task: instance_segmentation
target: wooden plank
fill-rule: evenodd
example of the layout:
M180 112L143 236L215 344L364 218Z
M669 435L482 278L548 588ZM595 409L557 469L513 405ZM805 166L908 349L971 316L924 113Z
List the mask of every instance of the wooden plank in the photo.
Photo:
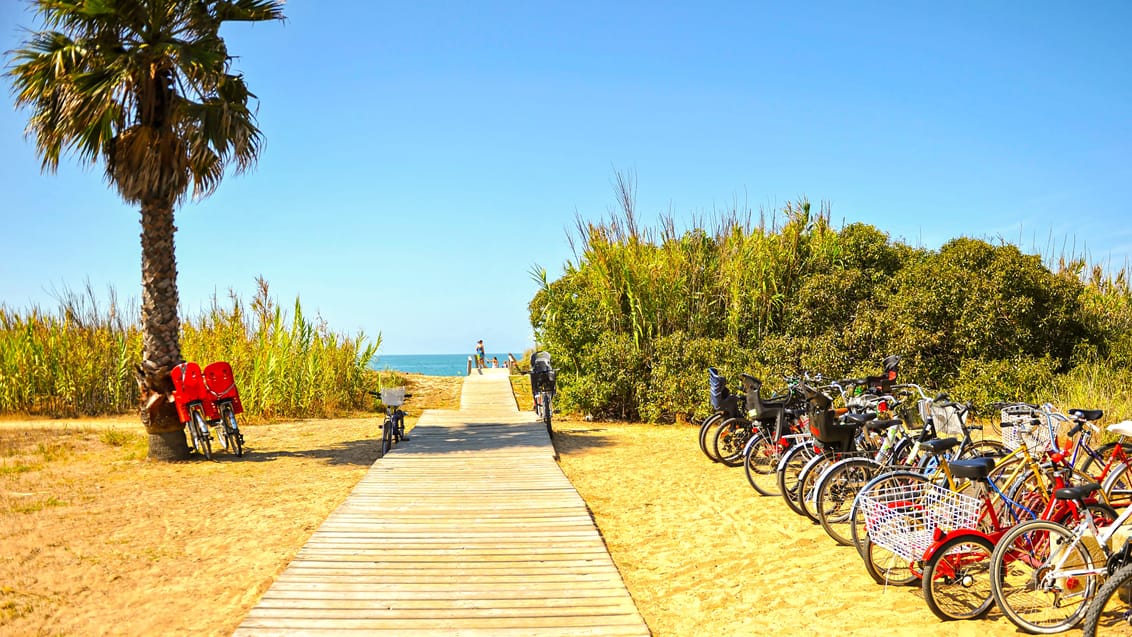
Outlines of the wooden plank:
M314 608L367 609L372 612L408 614L416 612L434 613L435 618L444 615L455 616L469 611L540 612L561 612L561 608L575 611L580 608L599 609L603 611L631 612L636 608L622 594L605 597L590 597L579 600L568 598L545 598L536 600L488 598L484 599L451 600L442 605L435 600L406 600L340 599L332 600L333 606L327 606L327 599L265 598L257 607L257 611L264 609L295 609Z
M236 630L236 635L397 635L401 637L511 635L542 637L601 635L649 635L584 503L554 461L554 450L543 425L516 409L505 374L487 374L466 380L461 412L425 411L412 434L412 439L375 463L340 507L323 523Z

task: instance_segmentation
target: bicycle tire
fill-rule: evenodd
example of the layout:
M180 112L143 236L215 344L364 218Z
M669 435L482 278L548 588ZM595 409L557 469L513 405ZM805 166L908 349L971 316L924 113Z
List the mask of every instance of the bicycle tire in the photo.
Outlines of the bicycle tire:
M849 530L852 542L862 560L869 561L865 549L868 537L865 522L865 517L860 504L861 496L868 493L874 489L882 489L917 482L930 482L929 478L916 472L903 470L882 473L865 484L855 497L850 511ZM877 582L884 583L884 579Z
M714 450L708 440L713 442L715 432L724 420L722 413L716 412L709 416L700 427L699 436L699 443L701 452L713 462L718 462L719 458L714 456Z
M799 476L799 490L798 503L803 515L816 524L820 523L815 506L816 487L818 479L821 475L836 459L832 453L824 452L816 455L804 466Z
M719 462L729 467L739 467L743 461L742 453L751 434L751 423L745 419L737 418L731 418L726 420L717 432L713 444L714 451L719 458Z
M983 536L958 533L945 540L925 565L922 576L922 591L929 608L936 616L945 621L975 619L984 616L994 604L994 597L991 591L990 567L994 544Z
M208 460L212 459L210 440L207 427L202 413L195 408L191 413L191 428L193 432L194 444L198 452Z
M866 570L870 576L876 583L887 586L910 586L918 582L920 578L911 568L910 562L887 549L873 543L866 535L863 541L862 555Z
M384 457L392 448L393 427L394 427L390 417L387 416L382 426L382 432L380 448L381 453L380 457Z
M218 420L213 422L213 430L215 433L216 439L224 451L228 451L229 447L229 443L227 430L222 421Z
M1095 566L1089 551L1083 544L1073 544L1074 531L1065 525L1045 520L1034 520L1019 524L1003 535L991 556L991 585L994 598L1003 614L1014 624L1025 631L1038 634L1051 634L1068 630L1081 621L1088 609L1087 601L1098 588L1100 577L1095 575L1047 580L1052 561L1057 561L1067 568L1091 569Z
M548 392L544 392L543 405L543 420L546 426L548 435L553 437L552 420L553 411L552 400L553 400L552 395Z
M1096 637L1099 631L1109 634L1120 628L1122 634L1132 633L1132 601L1132 567L1132 563L1118 569L1099 589L1096 596L1091 602L1085 615L1082 637Z
M762 496L772 497L780 495L777 486L777 476L776 469L783 455L780 446L763 433L758 433L750 440L744 453L744 470L749 484Z
M858 492L884 469L880 464L869 458L848 458L833 464L821 477L816 488L815 507L819 522L823 529L834 541L843 546L853 545L850 529L852 522L851 511Z
M222 427L226 429L230 445L235 445L235 455L241 458L244 454L243 444L244 442L242 433L238 426L236 415L231 405L226 405L222 410ZM232 447L230 446L228 450L232 453Z
M1103 460L1106 464L1113 450L1117 446L1118 442L1110 442L1102 445L1094 450ZM1092 475L1092 471L1093 465L1097 463L1096 459L1091 455L1086 454L1084 459L1080 465L1080 470L1086 474ZM1120 443L1126 456L1132 460L1132 443L1127 442Z
M998 459L1006 456L1010 451L1000 442L992 440L981 440L979 441L974 441L960 450L957 459L970 459L982 457L989 457Z
M1132 505L1132 470L1128 463L1120 463L1112 468L1111 472L1102 484L1102 491L1106 500L1115 507L1121 508Z
M784 454L776 470L777 485L779 492L789 508L798 515L804 515L798 500L798 490L800 474L805 465L817 453L811 441L793 447Z

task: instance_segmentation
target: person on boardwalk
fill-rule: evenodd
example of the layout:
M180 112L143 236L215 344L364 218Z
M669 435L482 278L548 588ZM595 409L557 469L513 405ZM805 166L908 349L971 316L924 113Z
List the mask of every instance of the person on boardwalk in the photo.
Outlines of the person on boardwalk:
M475 349L476 365L477 369L483 369L485 366L485 350L482 338L477 343Z

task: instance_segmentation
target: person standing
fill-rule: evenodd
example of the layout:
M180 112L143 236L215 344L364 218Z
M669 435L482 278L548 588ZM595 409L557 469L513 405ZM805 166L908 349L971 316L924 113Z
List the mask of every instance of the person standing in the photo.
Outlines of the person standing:
M485 366L485 350L482 338L477 343L475 349L476 365L478 369L483 369Z

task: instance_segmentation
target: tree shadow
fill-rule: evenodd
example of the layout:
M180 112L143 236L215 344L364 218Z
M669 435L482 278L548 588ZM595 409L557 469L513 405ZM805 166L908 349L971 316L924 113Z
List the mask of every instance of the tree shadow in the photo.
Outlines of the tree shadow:
M566 455L583 452L592 449L614 446L616 442L610 437L603 434L607 429L592 425L573 427L568 425L561 429L555 428L553 439L555 448L560 455Z
M244 455L239 457L221 450L214 450L212 461L217 462L270 462L283 458L309 458L319 460L325 460L328 465L341 466L346 465L364 467L369 467L380 458L380 440L369 438L337 443L326 447L303 450L260 449L253 446L245 446Z

